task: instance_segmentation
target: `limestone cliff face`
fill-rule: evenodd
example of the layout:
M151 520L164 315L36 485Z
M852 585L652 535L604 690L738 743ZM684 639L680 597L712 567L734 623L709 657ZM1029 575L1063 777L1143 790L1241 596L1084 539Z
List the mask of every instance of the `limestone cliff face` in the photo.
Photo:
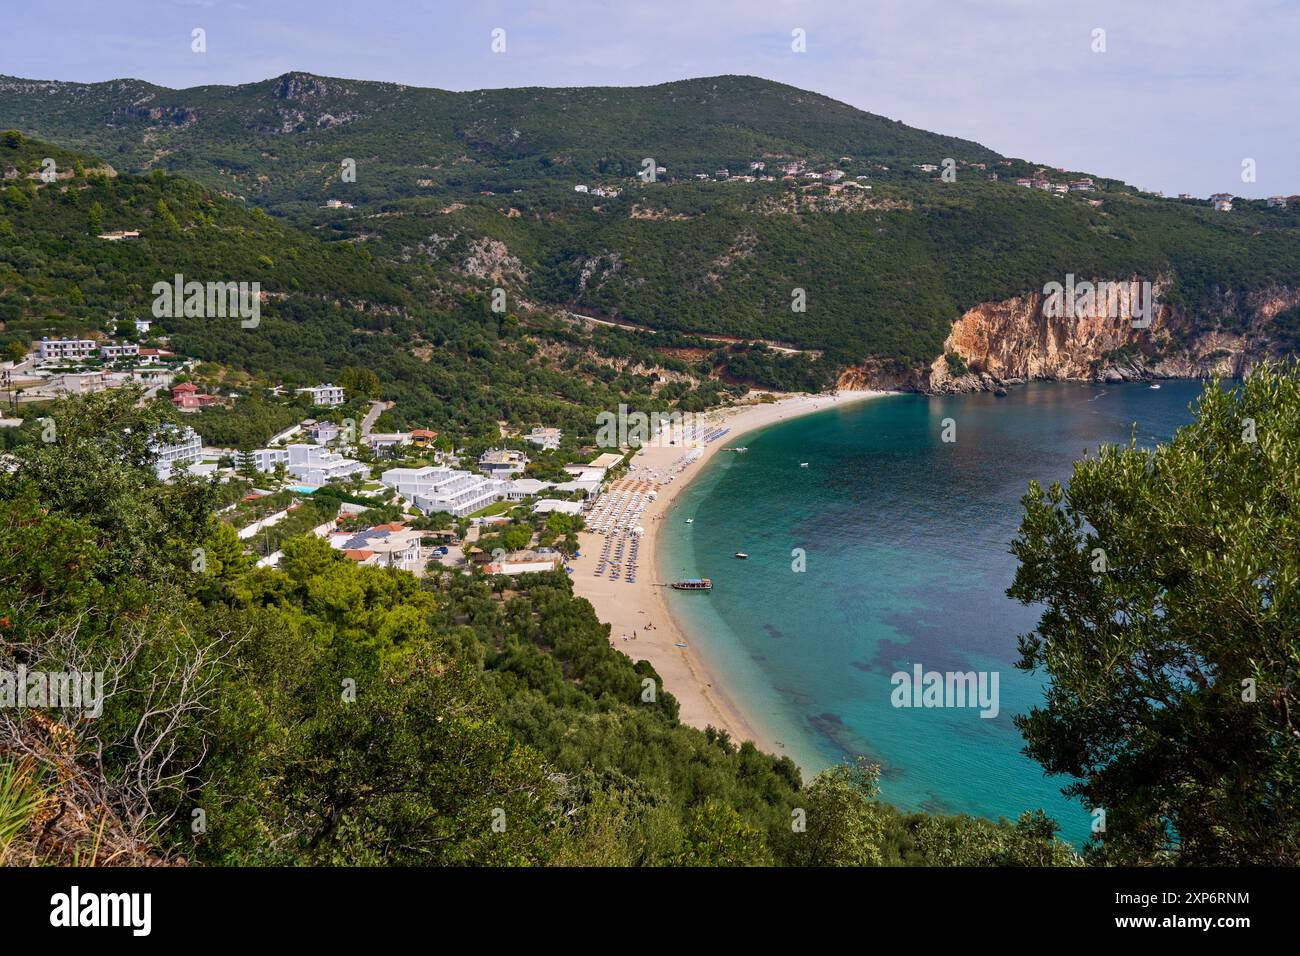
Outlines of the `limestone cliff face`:
M901 368L872 360L844 371L839 381L840 388L876 387L939 393L990 390L1028 380L1074 380L1117 381L1153 378L1197 378L1215 375L1241 376L1270 355L1269 323L1279 312L1300 305L1299 287L1275 287L1251 294L1223 294L1194 322L1184 309L1166 304L1153 306L1149 328L1134 327L1135 302L1101 301L1067 315L1043 307L1048 298L1038 292L1001 301L980 303L955 321L939 356L927 367ZM1166 277L1153 282L1152 291L1157 304L1170 283ZM1118 282L1137 281L1137 277L1128 277Z

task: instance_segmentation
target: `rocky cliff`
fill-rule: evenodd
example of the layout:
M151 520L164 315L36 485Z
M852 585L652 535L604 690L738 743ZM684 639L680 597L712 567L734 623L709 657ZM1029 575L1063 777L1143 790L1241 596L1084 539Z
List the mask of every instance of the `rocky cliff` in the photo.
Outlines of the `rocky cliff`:
M953 325L941 353L929 366L903 367L870 359L841 373L840 388L884 388L940 393L992 390L1027 380L1076 380L1109 381L1242 375L1273 353L1269 324L1278 313L1300 305L1300 287L1277 286L1252 293L1224 293L1193 318L1184 308L1159 302L1170 281L1161 277L1150 286L1155 302L1147 328L1137 300L1098 297L1064 313L1051 297L1039 292L1000 301L982 303L966 311ZM1126 289L1137 277L1117 281Z

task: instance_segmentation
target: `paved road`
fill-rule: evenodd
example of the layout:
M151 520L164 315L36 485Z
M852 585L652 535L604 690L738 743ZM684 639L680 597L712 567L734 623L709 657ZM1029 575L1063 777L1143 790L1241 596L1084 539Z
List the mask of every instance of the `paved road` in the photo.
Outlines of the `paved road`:
M374 424L383 411L395 404L377 400L372 402L371 406L361 422L360 431L361 438L367 437L370 433Z
M758 339L745 339L734 337L705 334L696 332L683 331L682 334L722 344L762 344L774 351L786 354L805 354L806 351L770 340ZM566 311L565 315L576 320L629 331L658 334L658 330L623 322L617 322ZM814 352L809 352L809 354L821 354Z

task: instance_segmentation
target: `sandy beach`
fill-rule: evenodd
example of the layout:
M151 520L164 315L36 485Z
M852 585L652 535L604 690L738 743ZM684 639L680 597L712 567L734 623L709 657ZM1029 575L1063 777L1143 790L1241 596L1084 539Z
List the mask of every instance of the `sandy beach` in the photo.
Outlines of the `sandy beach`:
M647 659L661 676L665 688L679 700L681 721L701 729L710 725L727 731L735 742L750 740L765 751L781 754L786 751L776 740L767 739L759 722L746 716L742 702L728 697L724 681L711 671L696 644L707 645L708 634L685 635L669 612L667 581L657 580L655 553L658 527L678 495L716 453L739 444L746 433L791 418L888 394L880 391L844 391L837 395L789 396L774 402L735 406L697 416L711 428L728 428L726 435L698 448L698 458L686 464L683 460L693 449L670 445L645 447L633 458L628 477L612 484L613 491L639 489L646 504L635 523L641 527L639 568L635 582L594 574L606 536L589 531L581 533L581 557L572 560L574 591L591 602L600 620L611 625L611 643L635 660ZM645 493L648 488L656 492L653 500Z

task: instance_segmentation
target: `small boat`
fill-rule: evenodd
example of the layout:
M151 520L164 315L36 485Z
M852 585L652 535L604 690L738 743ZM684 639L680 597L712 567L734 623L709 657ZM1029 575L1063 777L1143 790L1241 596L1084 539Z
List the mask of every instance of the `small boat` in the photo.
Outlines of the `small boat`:
M1148 386L1152 389L1160 389L1161 387L1158 383L1153 383Z
M800 468L805 468L805 469L809 467L809 462L801 462L799 465Z
M686 519L685 523L689 524L693 524L694 519L693 518L689 518L687 519Z
M733 450L739 453L744 453L748 451L748 447L737 447Z
M704 578L699 579L688 579L672 582L671 587L678 590L697 591L707 591L712 589L712 584L710 579Z
M674 646L684 648L688 646L686 643L682 642L676 642Z
M734 557L738 559L746 559L750 556L744 552L736 552Z

